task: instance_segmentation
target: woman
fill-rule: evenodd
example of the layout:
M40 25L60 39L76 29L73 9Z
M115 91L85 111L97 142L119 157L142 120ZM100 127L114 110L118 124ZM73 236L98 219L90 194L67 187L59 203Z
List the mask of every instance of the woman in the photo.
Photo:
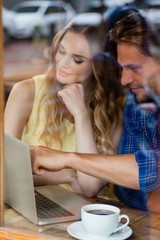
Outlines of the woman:
M18 83L13 87L6 106L5 113L5 132L18 138L33 146L39 145L70 152L101 153L115 153L118 145L121 133L121 114L122 102L118 79L120 69L114 60L109 55L100 53L104 49L105 32L103 26L80 26L72 23L58 33L53 40L51 48L51 63L46 74L38 76L32 78ZM106 182L71 169L66 169L55 173L48 172L40 176L34 176L35 185L50 184L60 184L71 190L89 197L94 196L106 183Z

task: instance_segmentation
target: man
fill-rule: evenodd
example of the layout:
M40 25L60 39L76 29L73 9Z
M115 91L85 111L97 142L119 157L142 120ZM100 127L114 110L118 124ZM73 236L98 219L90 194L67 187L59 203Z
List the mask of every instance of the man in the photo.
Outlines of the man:
M160 212L159 187L160 189L160 158L159 143L160 139L158 136L157 126L160 121L160 110L149 102L154 102L149 93L149 97L146 91L146 85L149 89L149 79L159 71L159 65L154 59L151 53L149 41L150 37L150 32L147 24L144 18L138 13L132 14L118 22L114 29L110 33L110 38L117 43L118 61L122 67L122 73L121 84L131 90L127 97L124 112L124 129L119 149L119 155L113 155L82 154L74 153L67 153L56 151L42 147L31 148L33 172L36 174L43 174L46 170L55 171L65 168L73 168L77 170L96 177L113 183L117 185L117 193L120 199L130 206L136 208L143 210L148 210ZM142 103L148 103L147 107Z

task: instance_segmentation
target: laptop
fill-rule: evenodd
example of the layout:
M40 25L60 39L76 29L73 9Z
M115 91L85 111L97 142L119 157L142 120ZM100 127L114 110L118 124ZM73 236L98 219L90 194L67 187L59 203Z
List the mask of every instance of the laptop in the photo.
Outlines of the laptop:
M34 187L32 171L29 146L23 142L5 133L4 138L4 147L5 145L4 154L5 194L5 203L7 204L25 217L35 224L40 225L62 222L65 222L75 220L79 220L81 216L81 207L89 203L89 202L81 197L75 193L69 191L60 186L56 185L42 186L38 187Z

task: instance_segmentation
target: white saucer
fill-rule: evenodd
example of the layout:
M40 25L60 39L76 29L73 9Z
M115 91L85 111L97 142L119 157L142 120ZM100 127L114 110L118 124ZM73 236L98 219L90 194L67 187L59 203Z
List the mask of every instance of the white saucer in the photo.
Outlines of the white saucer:
M91 236L87 233L85 231L82 225L82 222L80 221L73 223L72 224L68 226L67 230L70 235L75 238L81 240L92 240ZM123 230L119 230L119 231L113 234L109 237L103 238L99 238L99 240L124 240L128 238L132 235L132 229L128 226L126 226Z

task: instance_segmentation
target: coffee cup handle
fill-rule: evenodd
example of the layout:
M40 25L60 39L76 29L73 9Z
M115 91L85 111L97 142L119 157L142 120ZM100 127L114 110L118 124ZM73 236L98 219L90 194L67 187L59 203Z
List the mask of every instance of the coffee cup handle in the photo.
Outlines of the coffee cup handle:
M121 221L121 219L125 218L126 219L126 223L117 228L114 232L114 233L122 229L128 225L129 223L129 217L127 215L123 214L119 216L119 224Z

